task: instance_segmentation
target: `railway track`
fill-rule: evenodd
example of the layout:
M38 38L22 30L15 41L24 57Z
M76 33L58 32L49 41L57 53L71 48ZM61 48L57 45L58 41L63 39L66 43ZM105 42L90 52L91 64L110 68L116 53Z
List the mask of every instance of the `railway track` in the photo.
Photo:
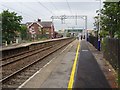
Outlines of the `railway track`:
M56 43L55 45L50 45L50 46L38 49L32 50L22 53L15 55L11 57L7 57L7 59L5 58L3 58L2 63L0 66L1 67L5 66L11 63L13 63L28 57L35 54L43 51L50 48L55 46L56 45L57 45Z
M12 60L17 58L21 58L22 55L22 57L26 56L27 53L33 53L38 50L42 49L46 47L49 47L49 46L46 46L46 43L44 47L44 43L42 46L41 44L41 47L29 50L30 51L26 51L19 53L18 53L14 55L8 56L1 59L0 58L0 62L1 60L4 65L4 61L6 63L8 61L12 61ZM53 45L49 45L51 46Z
M30 63L36 60L33 59L41 58L41 56L45 54L46 51L48 51L53 47L57 46L59 44L56 44L39 50L35 50L37 51L31 53L31 52L26 54L25 56L24 54L22 58L22 56L11 61L8 59L7 62L1 65L2 69L2 73L3 77L1 78L4 78L9 75L15 72L16 71L20 70L19 69L24 67Z
M45 51L41 51L40 49L41 53L40 51L41 55L37 53L39 53L40 52L32 54L30 57L30 55L26 57L22 58L11 63L11 61L8 65L8 62L6 66L6 63L2 68L2 72L3 78L4 78L10 74L11 74L26 66L30 64L28 63L33 63L31 62L36 61L35 58L37 59L37 58L41 58L42 57L42 53L43 55ZM47 50L46 51L50 50L51 47L46 48ZM38 57L38 56L39 56L40 57Z
M69 40L67 41L63 41L62 43L58 43L52 46L47 47L42 49L43 50L38 50L31 54L29 54L28 58L26 55L23 60L23 56L22 59L9 62L6 63L1 65L2 69L3 78L0 81L1 83L2 81L2 87L5 88L16 88L20 85L32 75L42 67L41 63L42 64L46 62L42 61L45 57L47 57L61 48L65 46L73 40Z

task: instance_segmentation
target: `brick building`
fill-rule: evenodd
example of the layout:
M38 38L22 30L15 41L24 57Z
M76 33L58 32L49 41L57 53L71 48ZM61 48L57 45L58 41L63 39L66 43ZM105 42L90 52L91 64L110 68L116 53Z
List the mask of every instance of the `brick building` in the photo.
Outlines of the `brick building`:
M39 18L37 22L30 22L26 23L29 33L29 35L30 33L32 37L38 37L38 38L42 36L43 38L43 36L49 38L54 38L55 37L54 34L54 26L52 22L51 21L47 21L41 22L41 21Z

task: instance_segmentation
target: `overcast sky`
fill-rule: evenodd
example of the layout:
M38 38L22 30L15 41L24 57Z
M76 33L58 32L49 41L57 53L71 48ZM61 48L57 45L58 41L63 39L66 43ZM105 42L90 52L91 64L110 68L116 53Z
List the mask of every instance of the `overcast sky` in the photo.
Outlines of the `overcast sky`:
M92 1L86 0L35 0L25 0L21 2L20 0L2 0L4 1L0 2L0 11L1 13L3 9L4 10L9 9L10 11L14 11L19 14L17 15L22 15L23 17L22 23L31 22L35 21L39 18L43 21L49 21L51 20L51 16L69 15L87 15L88 19L88 29L93 29L94 25L93 27L94 20L93 18L96 14L96 9L97 11L100 7L100 1L96 0L90 0ZM73 19L67 19L65 22L65 24L61 24L61 20L54 20L54 23L56 30L61 29L73 27L80 28L85 28L85 24L83 19L78 19L77 21L77 25L75 24L75 20ZM102 8L102 5L101 6Z

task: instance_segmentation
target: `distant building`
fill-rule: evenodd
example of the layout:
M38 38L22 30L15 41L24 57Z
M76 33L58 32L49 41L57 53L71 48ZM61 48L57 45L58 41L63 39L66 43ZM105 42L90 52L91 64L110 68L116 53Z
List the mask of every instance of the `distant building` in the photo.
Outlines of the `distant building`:
M54 26L52 22L51 21L47 21L41 22L41 21L39 18L37 22L30 22L26 23L28 30L32 37L39 37L37 38L44 36L48 38L54 38Z
M76 28L72 29L65 29L65 31L64 31L67 37L67 35L69 35L73 37L75 37L79 35L79 34L83 32L83 29L79 28Z

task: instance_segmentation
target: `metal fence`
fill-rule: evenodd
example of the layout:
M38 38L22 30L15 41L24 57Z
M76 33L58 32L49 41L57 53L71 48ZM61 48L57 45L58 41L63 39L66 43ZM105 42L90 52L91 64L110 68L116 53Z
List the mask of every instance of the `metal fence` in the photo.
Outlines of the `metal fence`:
M98 48L98 38L93 36L89 36L88 40L97 50Z
M101 50L103 51L103 55L106 60L109 61L109 62L116 71L118 67L119 69L119 73L120 71L120 39L106 38L102 40L104 41L102 42L101 43ZM97 37L89 36L88 42L89 41L97 50L98 48L98 38Z
M105 54L103 54L105 59L109 61L109 62L113 67L116 71L118 67L119 68L120 68L120 39L115 39L108 38L104 39L104 41L102 45L104 46L102 46L103 48L103 53ZM120 70L119 70L119 71L120 71Z

